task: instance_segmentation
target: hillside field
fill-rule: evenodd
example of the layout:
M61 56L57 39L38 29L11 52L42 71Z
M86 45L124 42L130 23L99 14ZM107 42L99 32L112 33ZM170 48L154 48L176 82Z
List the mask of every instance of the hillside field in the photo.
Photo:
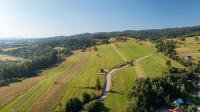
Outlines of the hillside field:
M187 40L183 41L176 39L178 43L178 48L176 50L179 56L184 57L188 56L192 56L194 60L194 61L198 61L200 60L200 36L197 36L198 39L199 37L199 40L195 40L195 37L189 37L185 39Z
M91 94L97 92L94 88L97 77L99 77L101 81L101 85L103 86L105 82L105 75L99 75L98 72L101 68L111 69L114 66L124 63L128 60L135 60L148 55L152 55L145 59L140 61L134 66L121 70L113 75L112 82L112 89L107 97L104 102L105 106L111 111L118 112L124 111L126 107L121 108L120 104L121 105L126 105L129 103L127 97L128 92L133 87L135 79L142 77L152 77L159 76L167 67L165 63L170 59L162 54L155 52L154 45L147 41L140 41L132 39L125 42L117 42L109 44L97 46L97 52L91 48L84 52L77 51L71 56L66 58L66 60L60 64L54 67L42 71L38 79L32 82L31 81L29 85L25 78L22 82L13 83L8 87L0 87L5 91L0 91L0 94L3 95L10 93L10 95L14 94L16 89L11 89L16 87L21 88L25 88L20 90L20 92L16 92L17 95L4 104L6 105L1 107L0 111L3 112L15 111L19 112L30 111L36 112L49 111L55 111L59 109L61 104L63 107L69 98L76 97L82 99L82 93L86 92ZM178 63L172 60L172 65L178 67L183 67ZM4 102L5 99L0 99L0 102Z

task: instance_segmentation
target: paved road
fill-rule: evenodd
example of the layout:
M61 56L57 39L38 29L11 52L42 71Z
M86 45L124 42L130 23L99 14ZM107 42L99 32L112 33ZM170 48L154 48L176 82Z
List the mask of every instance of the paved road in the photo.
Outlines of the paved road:
M106 76L106 86L103 92L103 94L100 98L99 100L102 101L105 97L106 99L106 97L108 93L111 89L111 86L112 74L117 71L128 67L129 66L130 66L128 63L127 65L120 68L116 68L111 70ZM145 56L136 60L133 62L134 64L144 59L153 55L152 53L151 55Z

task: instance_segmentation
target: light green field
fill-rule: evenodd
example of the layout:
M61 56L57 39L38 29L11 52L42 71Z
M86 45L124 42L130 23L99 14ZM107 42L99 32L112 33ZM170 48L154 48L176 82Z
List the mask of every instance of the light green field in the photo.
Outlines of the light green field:
M127 60L131 60L134 59L134 60L144 56L152 54L154 52L154 48L150 45L148 44L150 43L146 44L146 42L140 42L140 43L134 40L130 40L127 42L118 42L117 44L118 46L115 45L115 47Z
M122 42L117 43L117 47L115 47L121 54L123 58L126 58L127 60L136 59L146 56L150 54L154 54L153 55L138 62L135 66L127 68L123 70L121 70L113 75L112 84L112 90L109 94L107 98L105 100L105 106L109 108L110 111L117 112L124 112L130 102L128 101L127 96L128 91L130 91L134 84L135 79L139 77L153 77L158 76L167 68L166 63L167 60L171 60L172 64L172 65L177 67L182 68L183 66L175 61L172 60L160 53L154 53L155 49L154 49L153 45L148 42L141 42L144 44L139 44L139 43L133 40L134 41L129 41L127 45L126 43L128 42ZM140 71L137 70L138 66ZM142 76L141 74L142 71Z
M100 68L110 68L121 63L123 63L123 61L119 55L115 52L111 46L112 45L100 45L102 46L98 46L98 49L96 53L95 51L93 51L89 52L90 56L88 61L79 75L68 85L67 90L67 91L64 97L63 96L62 104L66 104L65 103L68 99L72 97L76 97L81 98L83 92L94 93L97 91L92 88L93 86L94 88L96 79L98 77L101 79L102 85L103 86L105 80L105 76L103 75L98 75L98 70L99 72ZM100 55L101 56L97 56L97 52Z
M140 64L143 68L146 75L146 76L151 77L159 76L160 74L161 73L167 69L166 62L167 60L171 60L172 66L180 68L183 68L183 66L179 63L173 60L172 60L160 53L157 53L152 56L140 61L139 64L140 62Z
M116 65L123 63L125 60L122 58L126 58L127 60L136 59L143 57L150 54L153 54L155 49L153 48L151 44L144 44L142 45L133 40L130 41L126 42L121 42L117 43L118 47L114 46L113 48L113 44L109 45L104 45L98 46L98 51L96 52L92 51L91 50L89 59L84 68L81 72L69 85L67 89L67 91L62 101L63 106L67 100L72 97L77 97L81 99L82 98L82 94L83 92L87 92L91 94L95 92L96 91L90 87L94 87L96 78L100 77L103 85L104 80L105 80L103 75L99 75L97 74L99 69L102 68L109 68ZM134 83L134 81L137 77L138 76L135 70L135 67L130 67L114 74L112 81L112 91L105 100L105 106L109 108L111 110L109 111L119 112L125 110L127 105L128 105L127 93L132 87ZM163 71L167 68L165 64L168 59L170 59L161 54L154 54L153 56L145 59L140 62L139 62L144 70L146 76L150 77L157 76ZM172 61L172 64L179 67L183 67L181 65L176 62ZM97 53L100 55L98 58ZM150 60L153 59L153 61ZM151 61L150 63L148 62Z
M130 40L127 42L119 42L115 44L110 44L97 46L98 50L96 51L91 50L86 52L87 54L87 60L83 61L82 51L81 53L80 51L78 56L72 56L58 66L44 71L42 74L46 74L47 77L36 83L33 87L26 91L8 104L1 108L0 111L4 112L15 111L19 112L30 111L35 107L40 111L54 111L58 109L58 105L60 102L63 106L69 98L76 97L82 99L82 93L87 92L91 94L97 92L94 88L97 76L101 81L103 87L105 80L105 75L99 75L98 72L101 68L105 68L110 69L114 66L124 63L127 60L135 60L148 55L153 54L152 56L138 62L138 65L121 70L113 75L112 84L112 90L107 97L104 102L106 107L115 112L120 112L125 110L128 103L127 94L134 84L134 80L142 75L137 73L142 72L144 77L153 77L159 75L166 67L165 63L169 58L161 54L155 53L155 49L151 43L147 41L139 42L135 40ZM172 61L173 66L182 67L181 65L176 62ZM135 69L139 66L140 67L139 71ZM55 84L56 81L59 84Z
M121 70L115 74L113 76L112 83L112 87L111 91L107 97L105 101L105 106L109 108L111 110L109 111L118 112L125 112L127 107L129 103L127 95L129 90L131 90L134 84L134 82L137 78L137 75L134 69L134 67L131 67Z
M115 47L121 54L124 57L128 60L134 59L135 60L145 56L150 55L152 54L153 55L140 61L139 64L143 71L147 77L151 77L159 75L161 73L167 68L166 63L167 60L171 60L173 66L181 68L183 66L177 62L172 60L165 56L161 53L157 53L156 54L155 49L152 44L151 45L148 41L144 41L139 43L134 40L130 40L132 41L125 42L121 42L117 43L118 47ZM141 43L143 44L140 44ZM137 67L137 64L136 65Z

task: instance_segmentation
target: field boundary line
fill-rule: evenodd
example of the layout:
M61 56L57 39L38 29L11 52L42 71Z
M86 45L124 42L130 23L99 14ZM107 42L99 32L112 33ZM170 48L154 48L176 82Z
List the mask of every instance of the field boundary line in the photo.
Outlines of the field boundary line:
M119 56L126 62L128 61L121 53L115 46L113 43L111 45L112 47Z

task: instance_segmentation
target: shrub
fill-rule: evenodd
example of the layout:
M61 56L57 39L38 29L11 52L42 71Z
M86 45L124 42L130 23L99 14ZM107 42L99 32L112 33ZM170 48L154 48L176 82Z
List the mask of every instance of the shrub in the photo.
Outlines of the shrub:
M65 107L65 112L77 112L81 110L82 106L81 101L77 98L72 98L68 100Z
M91 99L91 95L85 92L85 93L82 94L82 101L84 104L89 102Z

